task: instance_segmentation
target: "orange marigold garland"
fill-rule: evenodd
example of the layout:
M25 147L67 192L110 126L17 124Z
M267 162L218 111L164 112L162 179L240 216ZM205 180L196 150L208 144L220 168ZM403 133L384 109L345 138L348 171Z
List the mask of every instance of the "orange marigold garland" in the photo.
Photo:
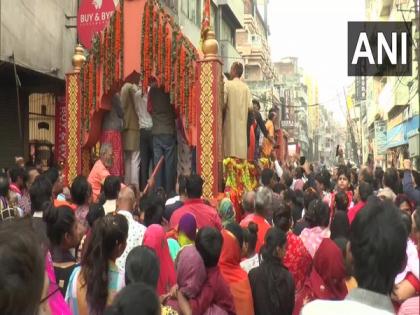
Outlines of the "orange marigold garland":
M157 73L158 71L160 78L161 76L161 83L166 82L164 81L163 68L163 47L165 42L164 41L163 35L164 31L163 26L164 28L162 8L159 11L159 22L157 26L158 28L158 47L157 51L158 55L158 62Z
M165 55L165 73L166 71L165 80L165 92L169 92L171 87L170 82L171 84L171 77L172 63L171 65L172 57L171 51L172 45L172 34L169 23L167 23L166 26L166 44L165 46L166 50Z
M154 44L153 40L154 40L153 28L154 20L153 22L154 10L154 5L153 1L149 1L149 12L150 10L149 17L149 41L148 54L149 60L147 64L148 66L146 74L146 78L147 84L149 78L152 73L153 69L153 44Z
M109 91L110 87L110 83L111 78L110 74L111 66L111 36L110 31L108 28L106 32L107 42L107 60L105 64L106 65L107 73L106 77L107 81L106 90L105 92Z
M120 25L120 11L116 9L115 14L115 44L114 48L116 59L115 70L114 74L115 78L119 81L121 79L119 73L120 75Z
M114 73L115 75L115 62L116 58L115 51L115 26L114 28L115 20L115 14L111 17L110 32L110 66L109 73L110 81L109 88L112 88L112 86L115 80Z
M151 31L150 36L150 53L149 51L150 57L150 69L151 73L154 73L155 63L155 55L156 57L155 50L155 45L156 39L155 35L156 17L156 13L154 9L154 5L152 5L151 8L151 22L150 27Z
M184 45L181 45L180 50L180 82L179 87L180 99L179 106L181 110L182 115L185 115L185 91L186 77L185 72L186 74L186 69L185 50Z
M163 86L166 92L170 93L171 104L173 104L178 113L181 114L186 127L196 124L196 116L194 102L195 95L194 88L197 78L196 69L196 63L198 56L197 50L188 39L180 30L178 25L174 22L172 17L165 13L159 1L153 0L148 0L145 4L142 23L141 50L141 60L140 75L142 82L142 88L145 93L149 84L148 80L152 72L157 75L158 80Z
M87 60L83 66L80 73L80 87L81 93L80 98L82 131L82 136L85 131L90 129L90 117L93 111L97 110L100 103L101 96L123 79L123 39L124 20L123 22L124 1L120 0L120 8L116 10L111 18L108 26L100 33L94 35L92 49L89 53Z
M95 75L93 68L93 58L91 55L89 62L89 71L91 79L89 81L89 95L88 110L89 115L90 113L93 105L93 101L94 89L93 82ZM88 121L87 129L91 128L90 127L90 121Z
M94 57L95 61L95 111L100 102L101 92L101 76L98 74L100 73L101 61L100 57L101 55L101 45L100 36L99 33L96 37L96 42L97 50Z
M146 15L147 13L146 6L143 12L142 20L141 39L141 43L140 58L141 62L140 67L140 79L142 83L142 88L143 94L146 90L145 83L146 82L144 73L145 71L145 66L146 60L145 56L146 40L145 38L146 36L145 32L146 28L146 22L147 18Z
M108 43L107 32L106 28L103 32L102 36L103 44L102 42L103 50L103 54L101 64L102 62L102 78L103 76L102 83L102 87L103 93L105 93L107 89L107 70L108 50Z
M120 34L120 71L121 71L120 75L120 79L123 80L124 80L124 4L125 0L121 0L120 3L121 12L121 16L120 21L121 21Z

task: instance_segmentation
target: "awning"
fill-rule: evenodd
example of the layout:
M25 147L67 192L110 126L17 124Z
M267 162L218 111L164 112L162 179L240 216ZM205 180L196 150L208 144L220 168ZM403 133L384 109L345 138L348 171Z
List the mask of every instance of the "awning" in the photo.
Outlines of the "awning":
M415 130L419 128L419 115L417 115L387 131L387 149L400 146L406 144L408 144L408 134Z

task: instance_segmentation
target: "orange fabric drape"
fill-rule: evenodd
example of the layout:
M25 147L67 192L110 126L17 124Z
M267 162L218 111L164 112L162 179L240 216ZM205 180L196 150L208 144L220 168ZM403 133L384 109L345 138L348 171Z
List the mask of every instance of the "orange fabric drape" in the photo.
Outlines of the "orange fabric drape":
M255 150L257 143L256 145L255 133L256 124L255 122L251 125L250 129L250 133L249 137L250 143L248 149L248 161L252 161L254 160Z
M246 315L254 315L254 311L252 293L247 273L240 267L241 255L241 249L237 240L233 234L226 230L222 230L223 244L221 255L219 261L219 267L222 274L227 283L234 298L235 307L237 314Z

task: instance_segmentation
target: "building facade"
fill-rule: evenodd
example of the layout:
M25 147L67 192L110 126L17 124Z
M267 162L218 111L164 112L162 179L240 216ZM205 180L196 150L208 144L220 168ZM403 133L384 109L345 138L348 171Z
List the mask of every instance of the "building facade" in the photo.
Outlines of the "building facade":
M380 1L366 0L366 19L372 21L411 21L413 42L412 49L412 76L386 77L366 77L366 100L361 100L362 118L363 152L373 156L378 163L388 167L392 166L401 167L403 159L411 158L418 170L420 166L419 107L419 65L418 61L419 55L419 6L418 1L410 0L393 1L389 0Z
M57 98L64 95L65 83L64 78L67 71L71 70L71 60L77 40L76 29L67 26L75 25L76 21L66 18L77 14L78 1L44 0L40 1L16 0L1 0L0 5L0 115L2 119L0 126L0 136L3 148L0 152L0 165L8 167L14 164L14 156L22 156L26 159L33 158L35 150L40 152L44 160L51 157L54 140L54 122L56 102Z
M279 106L280 102L277 88L275 88L277 81L277 76L271 60L271 54L268 42L269 31L267 17L267 0L243 0L244 10L244 17L243 28L236 31L237 42L236 43L236 48L242 57L244 62L244 77L251 90L253 97L259 101L261 106L261 111L264 117L267 117L269 110L274 107Z
M274 63L275 70L278 74L277 86L279 91L281 102L281 126L287 131L290 151L300 152L301 155L309 157L310 151L309 139L308 135L309 131L308 116L308 87L305 83L303 76L303 70L298 65L298 59L294 57L288 57Z
M235 32L243 27L244 17L244 7L243 0L212 0L210 9L211 13L211 26L216 35L216 38L219 43L219 54L223 63L223 73L228 73L233 62L238 61L243 63L243 60L236 48L237 36ZM201 25L204 0L162 0L162 2L171 13L175 20L181 27L182 32L187 36L196 47L199 47L201 36Z
M309 148L308 159L314 161L319 160L318 145L318 140L320 135L318 134L319 126L319 111L320 107L319 100L319 92L318 83L314 77L309 74L305 73L304 76L304 83L307 88L308 110L308 117L307 121L308 127L308 134Z

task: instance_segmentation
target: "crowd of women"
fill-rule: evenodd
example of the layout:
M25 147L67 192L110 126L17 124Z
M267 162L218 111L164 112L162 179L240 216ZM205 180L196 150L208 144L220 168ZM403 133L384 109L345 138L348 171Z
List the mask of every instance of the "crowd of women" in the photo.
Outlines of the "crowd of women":
M41 314L73 315L196 314L216 315L235 314L243 315L298 314L419 314L420 196L419 175L406 160L403 170L364 167L358 170L342 165L330 172L324 168L315 172L307 162L302 166L278 165L262 170L258 190L243 193L241 204L233 203L228 196L220 200L206 200L202 199L203 179L197 175L179 176L176 196L168 196L158 186L146 195L137 193L136 187L124 187L118 177L108 176L103 184L101 193L96 202L92 202L92 188L85 176L77 176L68 188L63 187L60 172L53 168L42 174L36 170L18 167L0 175L0 313L12 315Z

